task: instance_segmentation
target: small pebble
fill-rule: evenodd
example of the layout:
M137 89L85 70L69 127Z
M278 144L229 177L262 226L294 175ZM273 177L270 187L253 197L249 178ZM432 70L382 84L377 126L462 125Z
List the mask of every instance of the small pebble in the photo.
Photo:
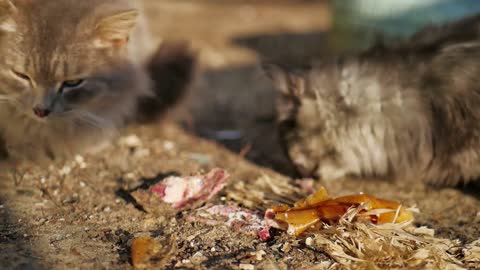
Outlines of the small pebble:
M111 212L111 208L109 207L105 207L103 210L103 211L108 213Z
M169 141L165 141L163 145L163 148L168 151L173 150L175 148L175 144L173 142Z
M134 180L136 177L134 173L127 173L125 176L125 178L130 180Z
M147 157L151 155L150 149L143 148L141 149L140 149L136 151L135 152L134 157L139 158Z
M58 241L56 242L64 240L66 238L62 235L55 235L54 237L54 241Z
M120 145L122 145L128 147L133 148L141 146L142 143L139 137L135 135L129 135L129 136L121 138L119 141Z
M72 170L72 168L70 166L66 165L59 171L59 172L61 176L65 176L70 174Z
M28 237L28 234L24 234L23 237L26 238Z
M77 155L75 158L76 163L78 164L81 169L85 169L87 167L84 159L83 156Z
M287 253L291 250L291 246L290 243L286 243L282 246L281 250L286 253Z
M306 237L305 244L308 246L312 246L313 244L313 238L309 237L307 239Z
M156 220L152 218L148 218L143 220L143 225L145 229L147 229L151 227L155 226L156 222Z
M255 254L257 262L258 261L259 261L263 260L263 256L266 255L266 252L262 250L259 250L261 251L257 251Z
M212 247L210 251L212 252L216 252L216 251L215 247Z
M84 188L85 186L86 188L86 183L82 181L80 183L80 187Z
M0 205L0 209L3 209L4 207L4 205Z
M276 250L280 250L282 245L281 243L273 245L272 244L271 248Z
M251 264L240 264L239 267L240 269L245 270L254 270L255 268L255 266Z
M37 220L37 225L42 225L46 223L47 221L47 219L43 218L41 218L38 222Z
M198 252L194 254L190 259L191 262L195 265L199 265L205 261L209 259L202 254L204 253Z
M41 183L44 184L46 183L46 178L44 177L43 176L40 180Z

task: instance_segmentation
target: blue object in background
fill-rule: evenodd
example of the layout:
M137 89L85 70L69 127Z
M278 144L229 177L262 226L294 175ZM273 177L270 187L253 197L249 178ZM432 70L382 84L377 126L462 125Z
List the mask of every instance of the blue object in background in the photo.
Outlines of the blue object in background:
M427 25L445 23L465 17L480 13L480 0L338 0L332 2L334 15L333 16L334 21L332 43L334 50L346 51L361 49L369 46L377 33L382 33L388 37L407 37L421 28Z

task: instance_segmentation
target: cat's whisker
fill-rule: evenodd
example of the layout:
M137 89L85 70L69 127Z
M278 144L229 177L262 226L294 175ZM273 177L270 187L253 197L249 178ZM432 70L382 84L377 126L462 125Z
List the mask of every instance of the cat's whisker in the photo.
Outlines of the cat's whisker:
M105 119L95 115L92 113L82 110L74 110L70 112L72 116L83 123L93 127L105 133L110 133L114 135L118 135L119 133L117 129L114 124L110 122Z

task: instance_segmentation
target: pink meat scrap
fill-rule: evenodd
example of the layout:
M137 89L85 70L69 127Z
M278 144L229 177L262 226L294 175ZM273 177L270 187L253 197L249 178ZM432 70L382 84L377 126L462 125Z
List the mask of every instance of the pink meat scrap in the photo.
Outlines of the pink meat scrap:
M192 206L207 201L223 189L227 182L229 175L225 170L217 168L204 175L185 177L169 177L165 179L160 183L152 187L151 191L165 202L169 204L174 208L179 210L191 207Z

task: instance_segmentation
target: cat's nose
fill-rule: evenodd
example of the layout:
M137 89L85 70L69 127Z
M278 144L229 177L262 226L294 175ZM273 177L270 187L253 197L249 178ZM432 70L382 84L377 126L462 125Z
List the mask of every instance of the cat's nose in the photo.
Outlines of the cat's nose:
M41 117L39 118L44 118L48 116L51 112L49 109L45 109L38 107L34 107L33 110L36 116Z

